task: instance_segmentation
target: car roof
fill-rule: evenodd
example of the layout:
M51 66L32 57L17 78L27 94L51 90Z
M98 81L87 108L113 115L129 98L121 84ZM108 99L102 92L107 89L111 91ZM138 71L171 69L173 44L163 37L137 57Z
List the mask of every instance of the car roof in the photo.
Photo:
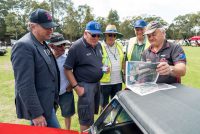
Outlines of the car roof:
M139 126L142 126L142 130L147 133L154 134L179 134L177 133L186 134L190 133L195 134L200 134L200 128L199 126L200 122L200 92L199 90L187 87L180 84L173 84L178 88L160 91L144 96L140 96L129 90L122 91L117 94L117 98L124 108L128 110L129 115L136 120Z

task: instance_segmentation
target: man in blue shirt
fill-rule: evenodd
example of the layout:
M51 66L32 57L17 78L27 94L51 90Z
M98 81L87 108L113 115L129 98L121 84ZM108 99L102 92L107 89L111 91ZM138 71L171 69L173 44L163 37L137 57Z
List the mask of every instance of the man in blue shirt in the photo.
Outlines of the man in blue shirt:
M75 112L74 99L73 91L72 90L71 86L68 81L64 73L64 68L63 66L65 62L67 56L65 53L65 46L70 43L69 41L64 39L63 35L54 33L50 40L49 46L50 46L53 51L53 53L56 59L58 66L58 67L60 71L60 84L59 101L59 105L61 109L61 113L62 115L65 119L65 123L66 129L70 129L71 123L71 116L73 116Z

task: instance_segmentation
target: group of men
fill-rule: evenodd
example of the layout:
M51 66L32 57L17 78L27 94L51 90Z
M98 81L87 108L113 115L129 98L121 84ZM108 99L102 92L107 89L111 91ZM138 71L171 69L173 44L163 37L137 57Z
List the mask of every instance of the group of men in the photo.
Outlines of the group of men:
M53 34L53 28L59 26L54 23L51 16L48 11L41 9L37 9L30 14L28 26L30 31L19 40L15 44L12 49L11 59L13 67L15 79L15 100L17 116L19 118L30 120L31 125L38 126L44 126L60 128L60 126L55 113L59 105L61 108L62 115L65 119L66 128L70 129L71 116L75 113L73 90L77 93L78 97L78 107L77 107L80 126L81 131L85 130L94 123L94 114L98 113L100 100L103 109L108 103L109 96L113 97L118 91L122 89L123 77L123 61L142 61L160 62L160 64L156 67L159 74L158 82L170 83L175 83L180 82L180 77L185 75L186 69L186 58L183 49L179 46L167 41L165 37L165 30L159 22L155 21L151 22L148 24L143 20L137 20L134 24L134 29L137 37L131 38L125 56L123 53L121 44L115 40L119 37L122 37L122 34L118 32L114 25L108 25L104 33L101 32L101 25L95 21L91 21L87 24L82 37L73 43L69 50L67 56L65 53L65 46L67 42L62 35ZM104 37L104 42L100 45L99 38L103 35ZM48 39L49 44L45 43Z

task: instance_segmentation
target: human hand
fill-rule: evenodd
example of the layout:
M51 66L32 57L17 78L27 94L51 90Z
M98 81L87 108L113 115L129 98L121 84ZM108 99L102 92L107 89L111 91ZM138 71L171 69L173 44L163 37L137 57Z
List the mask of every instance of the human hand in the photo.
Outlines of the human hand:
M156 70L159 74L160 75L168 75L172 72L171 71L169 64L166 62L160 62L158 65Z
M106 73L106 74L110 73L110 67L108 67Z
M66 89L67 92L71 92L72 91L72 87L71 84L69 84Z
M75 89L76 92L78 96L82 96L83 95L85 91L84 87L82 87L78 85Z
M44 116L40 116L36 118L32 120L32 121L35 127L36 126L40 126L44 127L48 125L47 124L46 120Z

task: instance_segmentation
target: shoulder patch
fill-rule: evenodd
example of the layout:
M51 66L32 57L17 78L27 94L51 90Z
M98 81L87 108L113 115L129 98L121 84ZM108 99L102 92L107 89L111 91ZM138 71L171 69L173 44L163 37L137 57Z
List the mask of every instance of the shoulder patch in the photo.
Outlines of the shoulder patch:
M179 55L179 59L184 60L186 59L186 55L184 53L180 53Z

